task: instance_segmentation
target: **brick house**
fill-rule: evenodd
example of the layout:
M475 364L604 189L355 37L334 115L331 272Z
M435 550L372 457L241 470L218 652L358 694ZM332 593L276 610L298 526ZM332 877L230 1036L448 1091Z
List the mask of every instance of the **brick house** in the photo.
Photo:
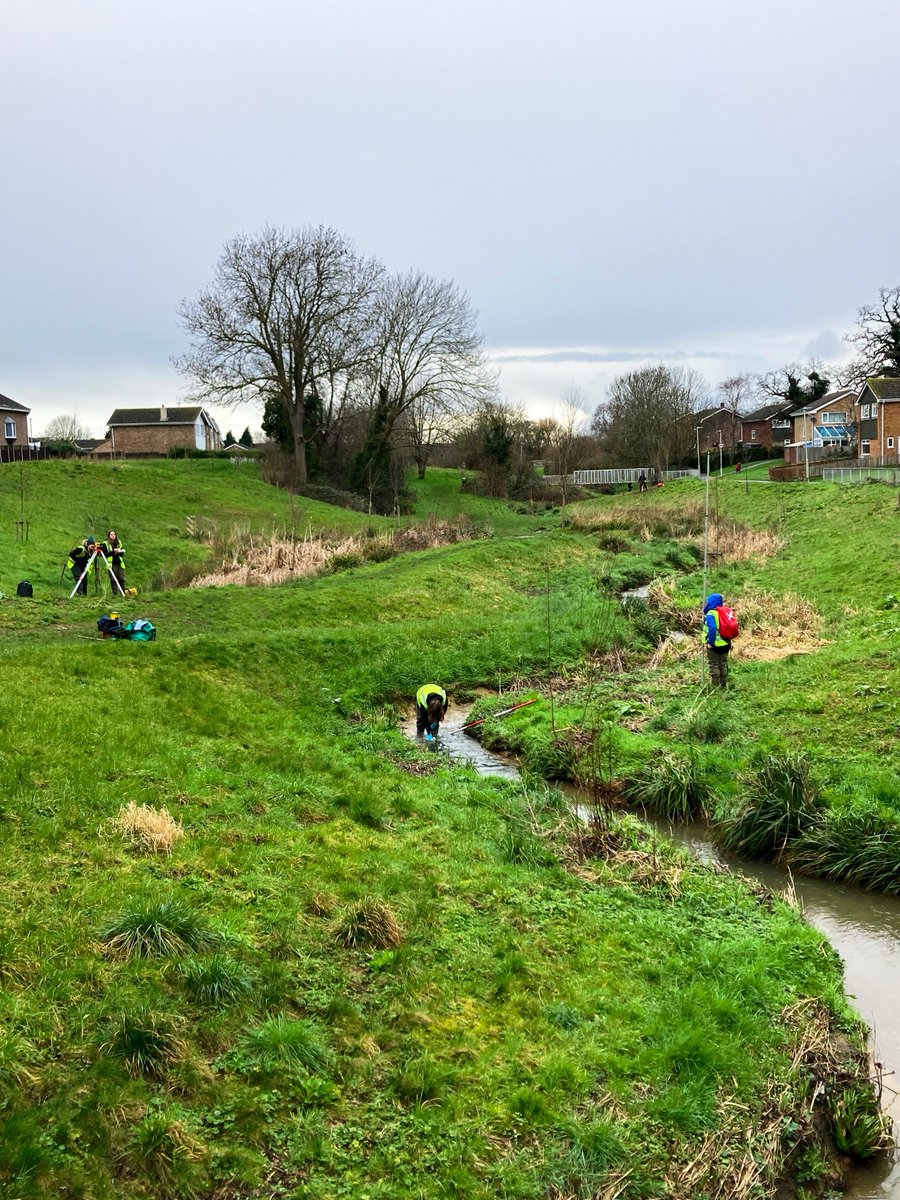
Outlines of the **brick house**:
M163 405L158 408L116 409L107 422L109 430L108 449L111 454L155 454L166 455L170 450L179 449L218 450L222 448L222 436L215 421L201 406L170 409Z
M790 418L791 406L782 402L777 402L764 406L741 418L741 439L745 448L759 446L771 451L781 451L789 438L792 424Z
M817 401L792 411L790 415L792 426L790 442L785 443L785 463L801 463L806 450L813 449L821 452L854 446L857 439L857 399L854 390L846 388L828 393Z
M733 411L723 406L701 410L695 414L694 421L698 454L717 452L721 444L724 454L733 454L741 441L741 418Z
M900 378L876 377L867 379L858 396L859 414L859 457L896 458L900 452Z
M0 445L7 446L28 446L29 441L28 426L28 418L31 410L27 407L0 394L0 436L3 440Z

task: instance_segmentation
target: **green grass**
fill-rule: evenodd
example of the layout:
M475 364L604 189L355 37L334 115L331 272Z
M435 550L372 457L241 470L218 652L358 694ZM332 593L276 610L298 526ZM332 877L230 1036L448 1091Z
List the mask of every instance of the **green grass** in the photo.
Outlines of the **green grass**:
M665 1179L719 1123L722 1097L742 1107L738 1146L776 1091L791 1114L808 1084L793 1073L785 1004L816 996L853 1041L861 1036L824 941L781 902L762 907L740 882L684 860L625 825L617 835L628 854L566 870L568 815L558 796L542 787L487 779L411 747L395 727L420 683L436 677L456 696L497 685L524 688L554 678L554 731L544 702L489 727L499 736L528 736L531 763L544 775L569 770L583 752L570 730L598 706L609 732L645 716L650 675L629 647L631 625L601 583L612 557L592 536L554 530L529 538L540 519L510 512L510 535L402 556L287 587L149 592L129 607L159 627L154 644L97 641L95 602L0 602L3 744L0 748L0 828L4 847L0 896L0 1191L17 1197L265 1195L413 1200L427 1179L435 1194L475 1199L597 1193L615 1173L630 1170L624 1200L662 1194ZM24 556L33 579L52 583L56 548L85 533L82 501L101 508L153 569L184 548L184 512L226 513L236 521L290 521L289 499L228 464L185 462L102 467L56 464ZM170 856L133 855L109 822L130 801L167 808L185 827ZM609 745L618 767L640 762L642 732L624 728ZM729 743L699 737L698 751L717 786ZM9 519L0 528L9 563L19 564ZM15 500L15 472L1 471L0 496ZM321 526L358 517L326 509ZM368 937L375 912L391 937ZM607 668L617 654L629 658L622 674Z

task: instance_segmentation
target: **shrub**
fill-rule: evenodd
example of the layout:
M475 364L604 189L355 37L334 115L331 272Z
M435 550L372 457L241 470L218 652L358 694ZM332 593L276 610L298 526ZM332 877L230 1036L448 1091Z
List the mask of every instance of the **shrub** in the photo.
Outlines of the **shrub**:
M363 553L366 559L371 562L384 562L394 557L396 552L391 541L387 539L379 539L365 543L363 549Z
M217 954L206 960L190 959L182 966L180 974L186 991L195 1003L217 1009L247 997L250 993L252 985L252 976L246 965L227 956Z
M615 554L624 552L630 549L630 542L628 538L624 533L613 530L607 530L600 533L597 538L598 544L602 549Z
M673 753L664 753L658 758L646 763L627 784L625 790L628 800L673 821L689 820L708 810L711 793L710 785L695 753L686 757Z
M140 903L126 910L114 921L101 931L100 937L110 952L129 957L145 957L178 954L190 950L202 949L213 944L218 938L194 911L174 900Z
M809 761L803 753L786 752L758 756L750 770L742 776L740 781L745 799L741 809L721 825L719 835L723 846L731 852L758 858L776 856L809 825L820 804L820 791L812 775Z
M400 943L402 934L398 923L390 906L374 897L367 896L340 917L335 928L336 935L341 944L348 948L363 946L370 946L379 949L389 949L397 947Z
M133 801L119 809L118 814L112 820L112 826L122 837L131 842L136 849L153 853L170 853L175 843L183 837L184 833L182 822L176 822L167 809L156 809L148 805L137 806Z
M185 1050L185 1044L176 1034L171 1020L143 1007L132 1012L120 1014L107 1041L102 1048L103 1052L121 1062L128 1074L135 1078L144 1077L155 1079L160 1077L168 1064L182 1057Z
M351 550L343 553L336 553L330 556L327 561L328 570L333 573L361 566L364 561L363 554L357 550Z

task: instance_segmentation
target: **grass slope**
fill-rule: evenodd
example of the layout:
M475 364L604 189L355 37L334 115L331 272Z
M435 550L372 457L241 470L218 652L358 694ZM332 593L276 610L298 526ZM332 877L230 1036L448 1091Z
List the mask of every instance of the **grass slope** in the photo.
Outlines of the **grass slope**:
M658 846L630 821L613 829L616 854L572 857L572 816L543 784L492 781L414 750L398 733L389 703L405 702L427 676L445 680L457 696L509 674L578 673L585 653L605 653L629 633L617 605L596 584L612 557L587 536L562 533L454 545L279 588L168 592L140 597L161 635L151 644L90 641L95 604L5 601L0 788L3 886L0 890L0 1190L20 1200L42 1197L502 1197L591 1196L610 1188L622 1198L712 1194L725 1177L752 1169L765 1189L786 1160L806 1180L826 1169L804 1115L811 1074L793 1067L799 1013L816 1013L855 1041L860 1032L841 992L840 964L792 909ZM170 463L125 477L154 485L110 514L124 535L161 559L182 544L168 529L189 499L242 520L284 520L286 499L233 469ZM166 809L184 829L169 855L145 854L118 831L114 818L125 804ZM39 546L71 525L77 475L60 474L61 513L45 498ZM693 1160L713 1133L719 1141L702 1192L690 1183ZM819 1103L864 1095L850 1071ZM91 478L103 505L119 485L110 469Z

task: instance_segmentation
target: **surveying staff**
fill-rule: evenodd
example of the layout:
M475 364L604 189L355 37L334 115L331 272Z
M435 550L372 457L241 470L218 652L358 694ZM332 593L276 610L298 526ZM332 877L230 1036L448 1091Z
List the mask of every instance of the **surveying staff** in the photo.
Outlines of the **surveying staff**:
M72 577L78 583L77 594L87 596L88 565L95 550L95 542L93 537L88 537L69 551L67 566L71 569Z
M724 689L727 683L728 669L728 657L731 647L731 642L722 636L718 609L724 602L722 594L715 593L707 596L703 609L705 624L705 642L712 686Z
M106 541L101 548L109 562L110 574L114 576L119 586L119 591L124 593L125 585L124 562L125 550L121 543L115 530L111 528L108 532Z
M436 684L425 684L417 691L416 696L417 735L425 735L427 741L437 735L440 724L447 712L448 702L445 691Z

